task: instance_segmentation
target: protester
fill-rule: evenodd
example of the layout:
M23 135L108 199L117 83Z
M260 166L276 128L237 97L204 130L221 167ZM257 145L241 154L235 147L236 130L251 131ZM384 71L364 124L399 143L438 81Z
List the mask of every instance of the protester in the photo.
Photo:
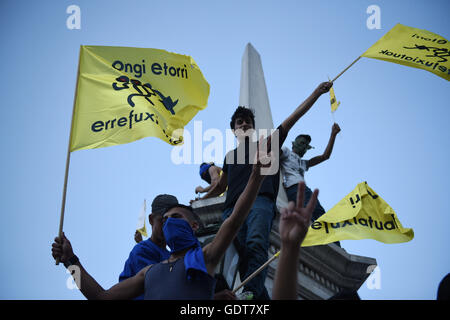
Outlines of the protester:
M267 175L245 223L237 237L237 249L240 257L239 268L241 280L245 279L266 262L268 257L269 237L273 219L275 215L275 204L278 192L279 182L279 169L271 175ZM239 106L232 116L230 126L239 142L240 142L237 148L229 152L225 158L222 170L223 172L217 184L214 185L202 199L218 196L228 188L227 194L224 206L223 219L227 219L233 211L239 197L249 178L252 167L248 160L253 158L250 154L250 150L255 150L249 138L251 132L255 127L254 113L249 109ZM332 82L323 82L314 91L277 129L279 137L278 148L282 145L289 131L293 126L312 106L317 99L331 88ZM266 268L244 286L244 291L251 291L256 300L266 300L270 298L264 285L267 272ZM243 161L238 156L244 154ZM279 149L275 151L279 153Z
M298 189L296 202L289 202L288 207L281 210L279 225L279 231L281 243L281 247L280 254L275 274L272 296L272 300L290 300L298 298L297 289L297 280L300 246L307 233L310 223L312 213L316 204L318 194L318 190L314 191L306 206L303 203L305 187L304 181L298 184Z
M130 253L128 258L125 263L124 268L119 277L119 282L134 276L142 269L147 266L153 264L158 263L169 258L170 254L166 247L166 243L162 229L163 225L163 215L168 208L172 207L179 203L175 196L166 194L162 194L155 197L151 205L152 211L148 218L149 218L149 222L152 227L152 232L151 237L143 241L141 235L140 240L134 247ZM135 299L140 300L144 299L143 294ZM135 233L135 239L139 240ZM137 231L140 236L141 234Z
M195 189L195 193L204 193L209 191L213 186L217 184L219 180L222 173L221 167L215 166L214 162L209 162L211 163L201 163L199 173L201 178L209 184L208 186L204 188L198 185Z
M136 275L116 284L108 290L104 290L87 272L74 254L70 242L63 233L61 238L57 237L52 245L52 254L55 259L59 259L67 267L74 265L79 269L79 273L73 273L74 277L79 277L80 290L87 299L131 299L144 293L144 299L212 299L215 285L214 272L223 255L245 220L255 199L264 178L261 174L261 162L266 164L266 161L256 161L245 189L237 201L232 214L221 226L212 242L201 249L198 239L194 235L194 231L200 226L191 207L179 204L167 209L164 215L164 224L163 231L165 240L171 251L170 257L165 261L147 266L140 271ZM261 155L261 159L269 157Z
M303 156L308 150L312 148L310 145L311 139L309 135L302 134L296 137L295 141L292 142L292 151L285 147L282 148L282 153L280 156L281 169L283 174L284 181L284 185L287 195L289 201L296 201L297 195L298 184L305 181L304 174L308 169L321 163L329 159L331 155L337 134L340 132L340 128L338 124L334 123L332 127L331 135L327 147L322 155L314 157L309 160L303 160ZM311 218L314 221L326 212L325 211L318 200ZM307 186L306 186L304 199L305 205L309 200L312 194L311 189Z

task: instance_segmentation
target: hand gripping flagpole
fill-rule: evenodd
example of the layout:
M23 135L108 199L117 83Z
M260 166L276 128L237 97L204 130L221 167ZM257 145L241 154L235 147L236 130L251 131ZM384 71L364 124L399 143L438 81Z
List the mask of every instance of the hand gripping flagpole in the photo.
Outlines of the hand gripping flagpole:
M66 161L65 173L63 190L61 208L59 228L58 237L62 238L65 209L66 198L68 178L70 162L70 157L71 153L70 149L71 145L73 129L73 124L76 102L77 95L78 89L78 82L80 71L81 47L80 49L77 76L74 98L72 114L70 132L67 152ZM59 265L59 258L57 258L55 262L56 265Z
M245 285L263 270L272 262L277 258L279 257L280 253L280 251L277 252L277 253L273 255L270 259L255 271L248 277L237 287L231 292L236 293L239 289Z

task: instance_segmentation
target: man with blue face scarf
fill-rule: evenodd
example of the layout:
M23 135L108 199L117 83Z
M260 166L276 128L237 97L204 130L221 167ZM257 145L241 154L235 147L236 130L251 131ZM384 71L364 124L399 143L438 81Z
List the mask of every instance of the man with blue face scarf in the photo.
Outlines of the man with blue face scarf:
M170 257L165 261L145 267L134 276L116 284L108 290L104 290L87 272L73 253L70 241L64 236L55 238L52 248L53 257L63 262L66 268L73 265L77 266L80 272L74 275L80 278L75 280L80 284L80 290L87 299L131 299L143 294L145 299L212 299L215 285L214 275L215 269L245 220L255 199L264 178L261 174L261 163L268 163L267 159L261 159L258 152L258 161L254 166L246 187L238 199L231 215L221 226L212 242L202 248L194 234L199 226L191 207L182 205L177 205L169 209L164 215L165 222L163 230L167 245L171 248Z
M160 262L169 258L170 253L166 248L166 242L162 231L163 219L163 214L170 208L178 204L178 199L174 196L166 194L156 196L151 205L152 212L149 216L149 221L152 228L152 233L149 239L142 241L135 245L125 263L124 268L119 277L119 282L123 281L134 276L145 267ZM141 295L134 300L140 300L144 299L144 295Z

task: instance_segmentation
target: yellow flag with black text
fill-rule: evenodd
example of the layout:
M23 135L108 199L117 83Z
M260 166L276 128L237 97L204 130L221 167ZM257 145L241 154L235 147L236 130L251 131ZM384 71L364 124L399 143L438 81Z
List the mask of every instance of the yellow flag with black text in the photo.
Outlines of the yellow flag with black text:
M332 86L329 91L330 95L330 97L331 111L334 112L336 111L340 104L340 102L336 100L336 97L334 92L334 88Z
M191 57L157 49L99 46L80 46L79 69L70 146L70 151L98 148L127 143L150 136L157 137L173 146L183 143L183 128L198 112L207 106L210 87L199 68Z
M450 44L447 39L439 35L429 31L410 27L401 24L397 24L364 53L361 55L364 57L373 58L404 65L429 71L447 80L450 80Z
M414 238L414 234L413 229L403 227L393 209L377 194L367 185L367 181L358 184L355 189L339 202L331 209L312 223L304 240L302 246L310 246L327 244L335 241L346 240L373 239L385 243L395 243L408 242Z

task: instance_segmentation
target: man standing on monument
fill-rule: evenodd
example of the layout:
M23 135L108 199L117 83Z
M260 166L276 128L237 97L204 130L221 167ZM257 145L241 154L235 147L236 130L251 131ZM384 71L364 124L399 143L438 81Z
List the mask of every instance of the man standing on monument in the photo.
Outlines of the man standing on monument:
M250 212L236 239L236 243L240 258L239 269L241 280L245 279L268 260L269 237L273 219L275 215L275 206L279 185L279 167L276 172L272 172L266 176ZM225 191L228 185L227 195L224 206L223 219L227 219L232 212L238 198L244 189L252 171L252 164L248 161L255 158L250 150L256 150L255 143L248 132L255 129L255 118L252 110L239 106L232 116L230 126L239 142L237 148L229 152L225 158L222 170L223 172L218 183L212 187L202 199L216 197ZM291 128L312 106L319 97L331 88L333 82L322 82L303 103L298 106L295 110L278 128L278 141L271 141L273 157L279 156L279 151ZM258 300L265 300L270 299L265 284L267 268L256 276L244 286L244 291L249 291L253 293L253 297Z
M292 143L292 150L286 147L282 147L282 153L280 156L280 160L281 168L284 180L283 186L284 185L289 202L290 201L296 202L297 196L298 184L303 181L305 183L304 174L308 169L321 163L329 159L331 155L335 141L337 135L341 130L338 124L334 123L332 127L330 138L327 146L323 154L312 158L309 160L304 160L303 157L307 151L313 147L310 146L311 138L309 135L303 134L298 135ZM317 202L312 215L312 221L316 220L325 213L325 211L318 200ZM311 189L307 185L305 188L304 205L306 205L311 197L312 193ZM303 204L299 204L301 207Z

